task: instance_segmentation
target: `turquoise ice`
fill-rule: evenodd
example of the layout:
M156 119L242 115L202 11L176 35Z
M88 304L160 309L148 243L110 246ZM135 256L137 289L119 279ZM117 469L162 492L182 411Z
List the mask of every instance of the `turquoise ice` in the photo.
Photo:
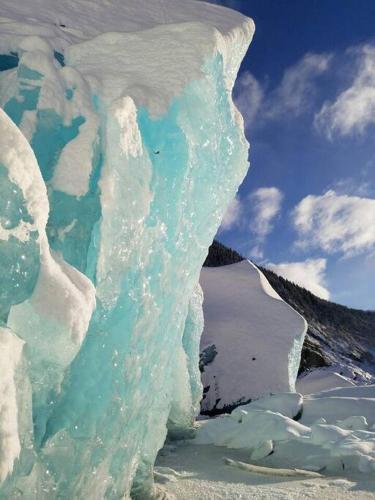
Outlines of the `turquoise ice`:
M201 388L198 366L199 338L203 326L201 290L197 287L200 269L227 206L247 170L248 145L244 137L240 119L232 103L228 67L237 68L245 47L239 47L233 62L216 49L207 51L192 79L172 68L165 78L182 78L181 90L165 98L163 91L148 89L148 80L128 89L126 77L101 82L89 73L94 64L109 64L107 54L116 49L120 57L127 57L117 47L128 47L128 39L109 33L97 42L85 42L64 54L39 38L22 42L20 51L0 57L0 104L14 124L4 117L4 128L11 127L23 149L14 153L38 176L39 196L28 192L9 172L9 165L0 164L1 188L5 202L0 201L0 273L4 277L1 295L1 319L9 337L18 347L21 357L12 370L13 381L20 376L28 392L22 394L18 383L14 382L14 401L19 401L20 417L14 435L19 444L8 463L0 493L10 498L20 495L28 499L143 497L152 487L152 470L157 452L162 447L167 433L188 433L199 407ZM197 23L193 28L202 39L215 40L216 32ZM171 26L168 36L178 41L182 28ZM29 208L37 206L38 224ZM27 228L27 239L18 238L21 230Z

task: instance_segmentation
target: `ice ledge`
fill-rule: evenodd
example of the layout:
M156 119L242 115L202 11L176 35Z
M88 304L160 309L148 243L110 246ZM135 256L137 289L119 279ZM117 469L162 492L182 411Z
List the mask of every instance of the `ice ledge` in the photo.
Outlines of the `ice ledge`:
M134 32L150 29L156 26L192 22L202 22L217 29L226 36L244 25L242 29L249 30L253 24L251 20L234 10L201 1L192 0L98 0L94 2L85 0L77 0L73 2L66 0L33 0L17 3L12 0L2 0L1 17L3 34L16 35L33 34L56 40L61 48L74 43L92 38L106 32Z
M131 95L137 106L146 106L152 115L161 115L167 110L171 100L180 95L187 83L202 78L202 69L206 61L219 52L223 58L223 69L226 88L231 91L240 64L251 41L255 28L252 20L234 11L194 0L165 0L161 1L137 0L99 2L92 4L88 13L87 2L79 0L73 4L66 1L33 0L21 6L5 0L2 6L2 34L0 38L0 53L32 51L45 51L46 45L64 54L66 64L80 69L81 74L88 78L95 93L101 95L107 104L124 95ZM28 12L32 18L26 25L24 20Z

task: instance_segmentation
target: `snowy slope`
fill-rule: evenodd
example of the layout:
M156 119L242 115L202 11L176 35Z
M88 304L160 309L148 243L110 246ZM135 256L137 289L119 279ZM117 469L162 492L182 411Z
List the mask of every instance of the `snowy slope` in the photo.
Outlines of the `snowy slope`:
M350 387L355 385L354 383L333 370L329 369L316 369L297 379L296 386L297 391L304 395L339 387Z
M205 325L201 341L201 358L203 366L202 380L204 388L204 397L201 408L204 413L216 413L265 394L293 390L299 365L300 354L307 325L304 319L282 300L271 287L261 272L251 262L243 261L229 266L202 268L200 281L204 295L203 305Z
M375 379L375 312L353 309L318 298L308 291L264 268L262 270L273 287L280 295L288 303L305 317L308 323L308 329L302 353L300 371L303 378L308 371L319 369L320 376L327 375L328 377L335 372L356 384L367 383L373 383Z
M51 47L63 55L67 64L72 67L79 67L79 71L89 79L92 86L108 103L126 93L134 99L137 105L145 105L154 114L165 112L171 99L179 95L188 82L201 77L203 63L219 49L223 57L226 84L231 88L244 53L254 30L254 22L235 12L218 6L192 0L163 0L159 1L137 0L110 0L94 2L83 0L72 1L46 0L34 0L30 2L16 3L10 0L2 0L0 18L1 25L0 54L17 53L33 49L46 54ZM33 69L38 70L38 58Z

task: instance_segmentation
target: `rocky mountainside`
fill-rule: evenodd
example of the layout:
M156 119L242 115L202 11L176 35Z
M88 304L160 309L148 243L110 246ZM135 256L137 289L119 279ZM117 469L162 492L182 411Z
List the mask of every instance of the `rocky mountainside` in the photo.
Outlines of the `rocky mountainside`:
M309 324L303 348L299 375L318 368L329 367L345 377L358 383L374 383L375 379L375 311L365 311L353 309L321 299L305 289L279 276L267 268L260 267L271 285L280 296L284 300L303 316ZM211 247L204 266L213 267L232 264L244 260L241 255L215 240Z

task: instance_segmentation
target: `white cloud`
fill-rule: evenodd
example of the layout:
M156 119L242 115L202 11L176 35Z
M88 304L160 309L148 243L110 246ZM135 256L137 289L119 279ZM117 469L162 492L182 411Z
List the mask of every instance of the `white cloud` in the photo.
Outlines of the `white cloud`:
M237 80L234 93L234 99L245 120L245 127L249 129L256 121L260 123L285 116L298 116L312 109L316 90L316 79L328 70L332 58L331 54L319 54L307 53L296 63L285 70L280 83L274 90L268 92L250 72L246 71L241 74Z
M375 123L375 46L366 45L355 51L357 59L356 72L351 85L338 95L337 99L333 102L326 102L318 113L315 118L315 125L330 138L335 133L345 136L350 134L357 133L361 134L370 125Z
M349 257L367 251L373 251L375 247L375 200L365 197L342 195L331 190L320 196L311 195L304 198L295 208L292 215L294 224L299 236L297 244L302 247L318 247L329 253L341 252L344 256Z
M273 229L273 222L278 213L280 212L283 198L282 192L277 187L263 187L265 188L260 188L250 194L248 199L251 204L251 210L253 214L250 224L250 229L257 237L258 243L263 241L266 237Z
M286 69L283 76L280 84L270 95L265 112L267 117L272 118L277 117L287 112L298 116L312 108L311 107L316 93L316 79L321 75L328 70L332 57L330 54L318 54L308 53L295 64Z
M309 290L315 295L329 301L330 293L326 287L325 278L325 274L327 262L323 257L319 259L310 259L300 262L287 262L276 264L270 263L265 265L279 275Z
M219 228L219 232L223 232L233 228L234 227L239 224L241 218L242 212L242 206L240 201L238 197L235 197L229 205Z
M244 118L246 128L252 125L257 115L262 103L264 96L263 90L260 84L250 72L246 71L241 74L237 80L235 90L234 99L237 106Z
M347 177L339 180L332 186L332 190L333 190L338 194L343 194L361 197L372 197L372 195L375 195L375 189L369 181L362 181L357 178L351 177Z
M251 248L248 254L252 259L254 259L258 260L258 265L264 258L264 254L263 250L262 245L258 244L260 245L256 245Z
M243 201L237 197L231 202L223 219L218 232L221 233L239 226L243 230L251 230L252 236L253 249L248 253L254 258L259 259L263 258L263 245L267 237L273 229L273 224L275 219L281 210L283 195L281 191L275 187L264 187L251 192Z

